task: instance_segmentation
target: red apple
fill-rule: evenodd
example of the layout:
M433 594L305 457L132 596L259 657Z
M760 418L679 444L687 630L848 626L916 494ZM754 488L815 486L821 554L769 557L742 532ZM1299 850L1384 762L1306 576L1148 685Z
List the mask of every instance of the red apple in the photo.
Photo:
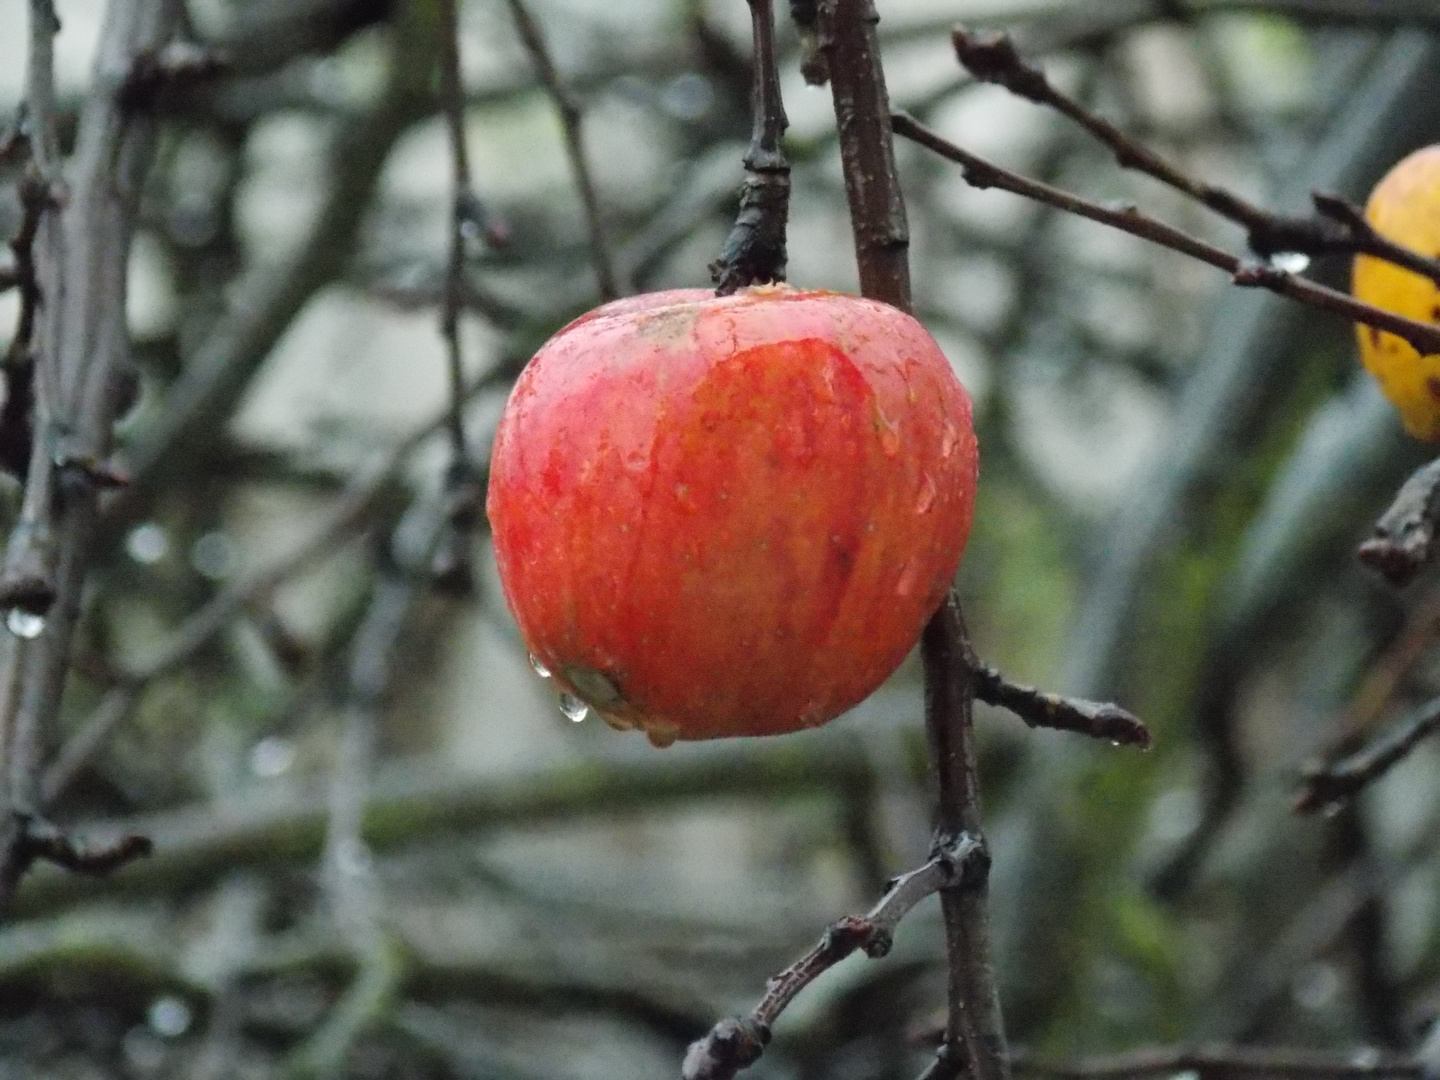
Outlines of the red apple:
M882 303L840 294L761 285L724 298L699 289L663 292L610 303L568 324L541 348L518 380L496 432L487 505L504 592L530 652L564 690L583 700L615 727L643 729L653 742L781 733L824 723L867 696L899 665L940 603L957 569L971 524L978 462L970 399L935 342L913 318Z

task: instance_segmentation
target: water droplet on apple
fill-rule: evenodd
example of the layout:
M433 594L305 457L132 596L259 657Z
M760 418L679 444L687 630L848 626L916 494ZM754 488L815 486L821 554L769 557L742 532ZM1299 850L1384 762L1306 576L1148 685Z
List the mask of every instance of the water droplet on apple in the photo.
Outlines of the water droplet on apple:
M45 629L45 617L17 608L12 608L6 615L6 627L14 636L27 640L32 640L39 637Z
M921 514L928 513L934 505L938 492L935 484L932 478L927 474L922 477L921 487L916 502L916 513Z
M582 666L567 666L562 669L563 679L586 701L601 709L612 708L624 704L624 699L614 681L602 672Z
M584 702L568 693L561 692L558 697L559 708L564 715L573 722L579 723L587 718L589 711L589 706Z
M672 745L677 741L679 733L678 728L672 725L663 723L652 723L645 728L647 739L654 747L663 749Z
M954 452L958 439L958 434L953 424L946 422L942 431L941 452L942 458L949 458Z
M540 660L535 654L529 652L528 657L529 664L537 675L543 679L547 679L551 677L551 672Z

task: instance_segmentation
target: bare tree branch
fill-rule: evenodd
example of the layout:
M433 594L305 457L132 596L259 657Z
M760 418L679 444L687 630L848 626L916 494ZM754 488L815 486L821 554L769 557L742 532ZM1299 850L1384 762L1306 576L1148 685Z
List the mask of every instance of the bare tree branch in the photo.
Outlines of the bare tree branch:
M621 295L623 291L606 237L597 194L584 146L582 113L574 96L558 72L541 29L522 0L508 0L513 19L538 75L559 114L571 168L584 210L595 276L601 297L607 300Z
M974 694L980 701L1010 710L1031 726L1075 732L1121 744L1148 749L1152 742L1151 732L1140 720L1127 711L1113 704L1092 702L1045 692L1009 682L993 667L978 663L974 670Z
M909 235L904 202L896 170L889 104L875 25L879 19L871 0L821 0L818 11L819 43L829 71L862 293L908 312L912 310L908 257ZM925 720L936 794L935 847L942 848L964 834L984 848L975 761L973 703L975 662L957 598L952 593L926 626L920 643L925 675ZM931 1073L950 1080L964 1071L972 1080L1009 1080L1008 1060L993 966L986 909L988 873L980 873L967 889L948 892L942 898L949 973L949 1016L945 1041Z
M883 899L864 916L849 916L832 923L810 951L769 980L765 995L749 1016L726 1019L689 1047L682 1068L682 1080L730 1080L759 1058L769 1040L772 1026L791 1002L819 976L859 949L873 960L889 954L898 924L920 901L942 890L967 888L976 875L984 875L988 856L979 843L962 833L950 846L938 852L923 866L893 879Z
M994 187L1109 226L1196 259L1229 273L1237 286L1261 288L1400 336L1423 354L1440 353L1440 329L1357 300L1347 294L1266 264L1250 262L1140 212L1132 206L1110 208L1015 173L957 146L905 114L896 114L893 118L895 132L962 166L965 180L976 188Z
M1055 88L1038 67L1025 63L1008 34L999 33L973 33L957 27L951 34L958 60L976 79L1000 85L1019 96L1064 114L1113 152L1120 167L1141 171L1247 229L1247 246L1263 259L1288 251L1309 255L1365 253L1388 261L1440 282L1440 262L1382 237L1365 221L1362 210L1338 196L1315 193L1316 215L1305 217L1273 213L1222 187L1193 178L1074 99Z
M54 601L40 623L26 624L12 643L1 680L8 689L5 714L4 834L0 838L0 908L4 908L33 856L36 839L30 810L37 804L42 736L57 715L93 548L99 507L99 479L112 445L118 375L128 361L125 316L126 270L139 193L148 169L157 125L147 114L125 107L118 92L140 56L162 49L180 22L178 0L112 0L102 29L94 90L83 108L66 206L37 234L35 254L44 299L35 352L36 430L21 516L5 558L5 579L35 576L53 585ZM38 138L32 141L42 173L51 169L46 93L39 83L54 84L50 71L33 70L31 109L36 111ZM43 68L53 31L53 8L43 1L32 5L34 68ZM49 850L64 856L65 845L56 843ZM22 618L40 619L40 612L25 612Z

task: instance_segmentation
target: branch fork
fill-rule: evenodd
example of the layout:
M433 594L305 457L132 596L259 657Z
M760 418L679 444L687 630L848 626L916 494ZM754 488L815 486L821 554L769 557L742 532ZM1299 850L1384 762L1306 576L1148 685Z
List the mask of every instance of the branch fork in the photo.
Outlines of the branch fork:
M749 1016L722 1019L701 1039L689 1046L682 1068L682 1080L730 1080L760 1057L771 1038L772 1024L791 1002L822 974L858 950L874 960L886 956L892 948L897 925L920 902L933 894L982 886L988 875L990 856L982 841L963 832L941 844L927 863L890 881L882 899L866 914L845 916L828 925L816 946L767 982L765 995Z

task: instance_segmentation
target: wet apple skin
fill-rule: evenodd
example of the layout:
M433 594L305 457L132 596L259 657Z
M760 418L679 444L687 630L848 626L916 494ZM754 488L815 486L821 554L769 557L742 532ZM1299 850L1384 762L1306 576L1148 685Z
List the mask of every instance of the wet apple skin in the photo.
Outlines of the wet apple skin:
M899 665L949 588L969 534L979 465L969 398L938 347L916 320L884 304L844 295L764 285L721 299L704 290L681 290L621 300L576 319L542 347L518 380L496 434L487 504L503 590L529 650L557 679L617 726L643 728L655 742L782 733L823 723L866 697Z

